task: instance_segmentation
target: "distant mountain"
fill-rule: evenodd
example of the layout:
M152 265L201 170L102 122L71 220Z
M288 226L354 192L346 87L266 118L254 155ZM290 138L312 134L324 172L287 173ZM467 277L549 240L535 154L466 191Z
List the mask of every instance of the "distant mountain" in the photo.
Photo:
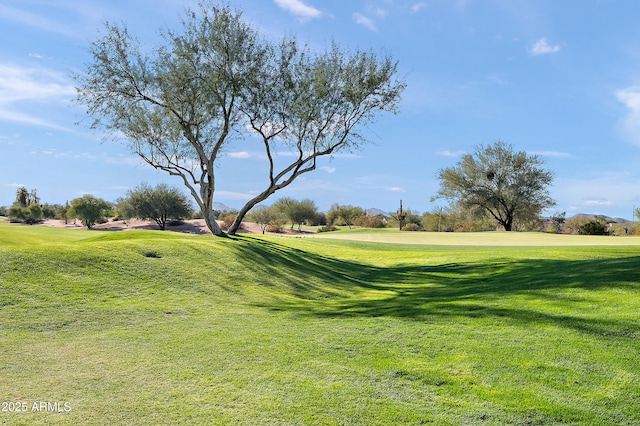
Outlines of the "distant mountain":
M376 216L380 215L386 218L390 218L390 214L380 209L375 208L371 208L366 210L365 211L366 215L369 216Z
M218 211L225 212L231 212L236 211L239 209L232 208L222 203L218 202L213 202L213 206L212 204L213 209Z
M630 221L628 220L623 218L617 217L610 217L605 215L601 215L584 213L579 213L567 219L578 218L587 218L587 219L596 217L597 216L605 218L608 222L622 223L626 223Z

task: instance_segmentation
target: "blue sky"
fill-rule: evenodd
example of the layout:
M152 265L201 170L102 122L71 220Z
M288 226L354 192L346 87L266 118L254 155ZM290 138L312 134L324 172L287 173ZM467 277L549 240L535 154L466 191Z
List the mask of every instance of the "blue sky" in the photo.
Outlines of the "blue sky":
M398 115L383 115L366 130L370 143L361 150L322 161L318 170L299 179L287 189L275 194L268 204L282 196L313 199L322 211L335 202L395 211L401 198L405 207L423 212L446 203L429 201L438 189L437 170L455 164L461 154L473 152L475 146L501 140L513 144L515 149L539 155L556 175L551 192L558 204L554 211L596 213L631 218L633 206L640 207L640 66L640 2L630 0L231 0L228 4L243 11L243 16L267 37L293 36L315 49L324 49L332 40L345 49L361 48L390 54L399 61L400 74L408 83ZM127 24L130 31L148 45L156 44L160 27L178 28L186 6L196 7L196 1L158 0L0 0L0 205L10 205L20 184L37 191L43 202L61 203L87 193L112 201L143 181L181 186L181 181L146 166L122 144L102 141L102 134L89 130L82 108L75 104L73 73L81 72L90 59L88 48L107 22ZM265 186L264 161L255 141L247 139L230 147L219 165L216 200L236 208Z

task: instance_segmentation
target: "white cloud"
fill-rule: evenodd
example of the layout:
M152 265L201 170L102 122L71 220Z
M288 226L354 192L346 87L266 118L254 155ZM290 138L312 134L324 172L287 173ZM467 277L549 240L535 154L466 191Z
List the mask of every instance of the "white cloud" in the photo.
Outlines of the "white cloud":
M416 13L426 8L426 3L424 2L420 2L413 4L410 8L413 13Z
M579 213L604 214L610 216L630 217L633 205L638 205L638 197L637 184L639 176L635 171L618 170L614 171L591 173L585 176L576 176L569 178L555 178L551 196L559 202L555 210Z
M583 199L582 201L582 205L588 207L608 207L615 206L614 202L605 198L595 198L593 199Z
M5 184L4 186L8 187L17 188L26 186L24 184L14 183L8 183L10 184Z
M531 154L536 155L547 157L562 158L568 158L572 157L572 155L568 153L564 152L554 151L531 151Z
M38 104L50 102L68 102L75 94L75 88L63 74L46 68L38 67L24 67L0 64L0 103L0 120L10 121L27 124L42 126L60 130L69 131L68 129L42 118L29 113L20 112L16 104L27 102L34 102Z
M336 168L335 167L323 166L319 168L319 169L324 171L330 174L334 173L336 170Z
M541 38L532 45L529 49L529 53L534 56L556 53L560 51L561 49L560 45L550 45L546 38Z
M0 120L9 121L20 123L44 127L67 132L71 132L72 130L68 128L55 124L43 119L29 115L19 113L11 111L6 110L0 107Z
M357 24L361 25L369 29L369 30L377 32L378 30L374 22L369 18L363 15L358 13L354 13L353 16Z
M384 18L388 14L387 10L377 6L372 6L368 8L368 11L375 16L379 18Z
M274 0L277 5L282 9L291 13L303 19L310 19L317 18L322 16L322 12L312 6L306 4L299 0Z
M627 114L622 122L622 129L625 136L629 141L637 145L640 145L640 86L634 86L625 89L619 90L615 93L616 98L628 108Z
M54 98L69 97L74 96L76 92L74 86L70 84L66 77L60 73L44 68L22 68L17 66L3 65L0 64L0 74L3 78L0 81L0 104L5 104L10 102L26 100L35 100L42 101Z
M246 159L251 157L251 154L245 151L240 151L238 152L231 152L229 153L229 157L239 159Z
M407 191L404 188L395 186L393 187L389 187L383 188L387 191L392 192L398 192L403 193Z
M465 151L458 150L458 151L441 150L436 152L437 155L448 157L459 157L465 154Z

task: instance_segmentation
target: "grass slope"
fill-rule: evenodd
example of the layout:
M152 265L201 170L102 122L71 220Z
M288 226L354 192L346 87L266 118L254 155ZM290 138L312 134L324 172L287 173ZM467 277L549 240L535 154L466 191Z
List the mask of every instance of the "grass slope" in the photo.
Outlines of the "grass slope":
M640 382L638 314L640 310L640 251L633 246L526 247L526 237L519 246L393 244L312 238L244 237L226 239L152 231L108 233L0 225L0 393L2 401L24 403L27 412L0 412L0 424L548 424L636 424L640 422ZM68 402L69 411L57 412L33 410L41 402Z

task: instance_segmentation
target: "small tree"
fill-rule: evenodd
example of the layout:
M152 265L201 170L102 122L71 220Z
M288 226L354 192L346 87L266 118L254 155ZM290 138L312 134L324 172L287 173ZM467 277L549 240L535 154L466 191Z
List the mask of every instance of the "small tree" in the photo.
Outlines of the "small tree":
M365 214L362 208L349 205L340 205L336 203L332 205L327 215L327 223L335 225L347 225L351 229L354 219Z
M313 219L317 214L317 209L314 202L309 199L298 201L288 197L285 197L278 200L274 205L281 213L287 217L292 224L291 229L293 230L294 225L298 223L298 230L301 231L302 224L307 220Z
M118 203L118 209L124 218L130 218L135 217L141 219L146 219L155 221L161 230L165 230L168 221L183 219L190 216L191 212L190 202L187 197L176 188L170 187L165 184L158 184L154 189L146 183L142 183L141 185L127 192L127 196Z
M71 217L75 217L80 218L85 226L89 229L91 229L98 219L102 218L108 215L111 210L111 205L103 199L95 197L89 194L82 197L72 200L69 215Z
M262 205L255 207L249 214L249 219L258 224L263 234L265 234L267 227L272 226L278 227L282 226L282 214L274 207L269 207Z
M552 182L554 173L542 167L543 162L536 155L528 156L525 151L513 152L513 146L500 141L488 146L478 146L474 155L465 154L456 166L442 169L437 173L440 180L440 190L435 198L443 198L455 201L469 210L480 209L487 212L507 231L511 231L518 222L525 223L537 216L545 209L555 205L555 201L551 199L547 188Z
M9 208L7 212L9 217L12 222L23 222L33 224L39 221L43 218L43 210L40 204L40 200L35 189L30 192L24 187L19 187L16 193L16 199L11 208Z

